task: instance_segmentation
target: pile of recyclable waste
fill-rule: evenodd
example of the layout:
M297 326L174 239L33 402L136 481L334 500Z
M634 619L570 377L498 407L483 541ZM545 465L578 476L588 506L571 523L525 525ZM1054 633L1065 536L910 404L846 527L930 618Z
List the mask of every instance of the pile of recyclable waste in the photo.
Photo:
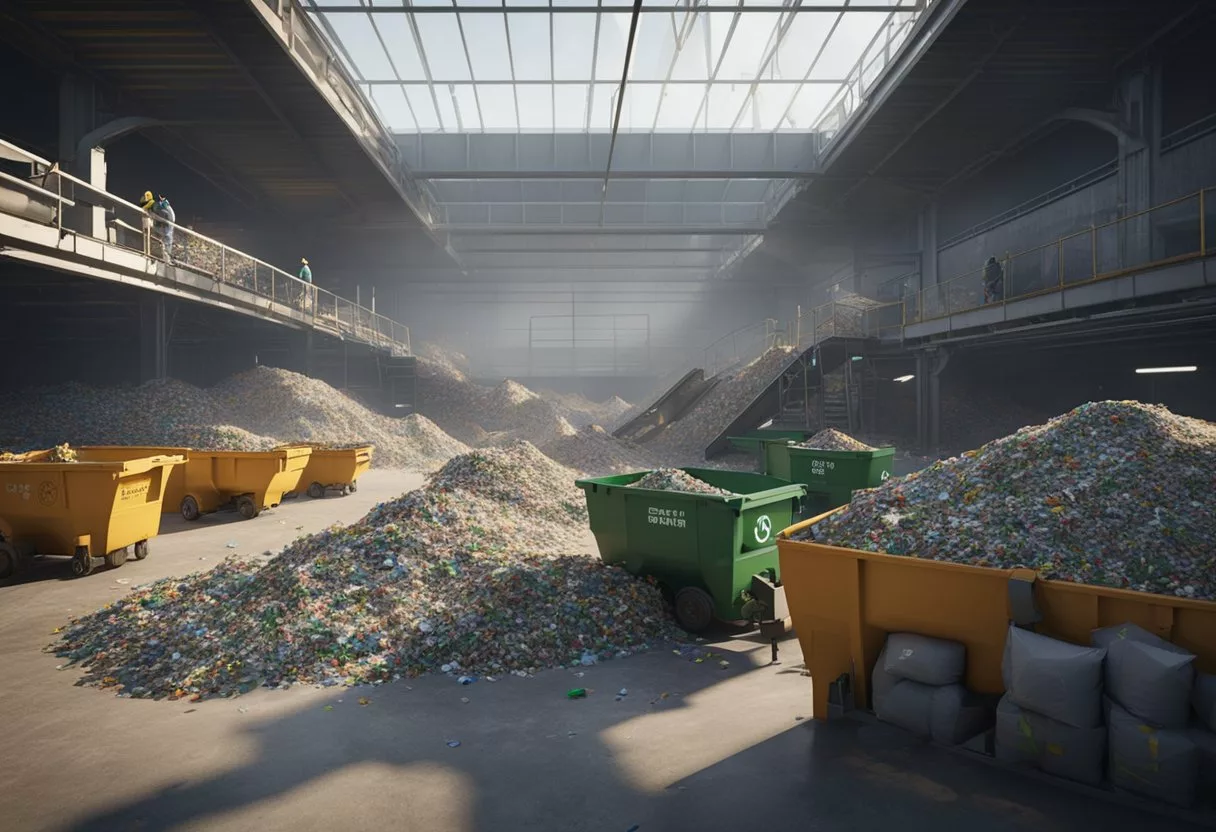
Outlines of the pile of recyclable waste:
M756 360L731 372L693 406L691 410L646 443L649 450L664 457L692 461L703 460L706 447L726 429L755 398L779 376L794 358L794 349L786 347L776 347L769 350Z
M562 464L591 476L626 473L653 468L657 465L654 457L642 446L614 438L599 426L594 424L585 427L572 436L561 437L541 446L541 450L549 457Z
M581 428L591 425L612 425L625 413L631 409L632 405L619 397L613 396L602 402L595 402L580 394L574 393L560 393L541 390L536 393L551 404L559 415L576 428Z
M324 382L285 370L258 366L206 390L173 379L131 387L96 388L75 383L12 394L0 409L0 447L23 450L48 448L68 440L73 446L118 445L186 447L207 450L264 451L285 443L316 442L345 447L358 444L375 444L375 465L382 467L430 468L468 449L421 415L398 418L382 416Z
M998 568L1031 567L1048 578L1198 599L1216 600L1216 430L1213 423L1173 414L1164 407L1127 401L1087 403L1043 425L1028 427L962 455L937 462L920 471L856 494L848 506L815 525L809 535L816 541L871 551Z
M363 684L438 671L472 679L510 673L524 676L545 668L592 663L636 652L679 637L656 586L587 555L574 554L588 522L582 495L572 484L574 475L522 441L505 448L476 450L452 459L421 488L375 508L355 524L302 538L265 563L229 559L209 572L165 579L139 588L101 610L70 623L50 649L84 671L83 682L134 697L202 698L237 695L259 686Z
M732 492L716 487L693 476L679 469L669 468L653 470L633 484L633 487L656 490L691 493L718 496L734 496Z
M795 447L807 449L830 451L845 451L858 452L875 450L875 448L862 442L835 428L825 428L802 442L796 443Z

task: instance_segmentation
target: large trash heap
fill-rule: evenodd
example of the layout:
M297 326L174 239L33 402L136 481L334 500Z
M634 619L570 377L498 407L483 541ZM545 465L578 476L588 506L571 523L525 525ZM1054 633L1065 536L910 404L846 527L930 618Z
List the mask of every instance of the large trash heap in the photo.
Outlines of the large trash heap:
M84 669L84 682L136 698L235 696L261 685L374 683L436 671L472 676L533 673L544 668L596 661L630 653L678 636L656 586L587 555L570 555L587 524L586 510L572 472L548 459L526 442L476 451L452 459L420 489L378 506L356 523L299 539L266 563L230 559L210 571L162 580L137 589L103 609L70 623L50 649Z
M1084 404L1044 425L1030 427L872 490L858 492L846 508L815 525L809 534L817 541L870 551L999 568L1027 567L1039 570L1043 577L1199 599L1216 599L1216 424L1173 414L1164 407L1122 400Z
M166 445L211 450L262 451L287 442L314 442L337 447L368 443L376 445L374 461L378 467L431 468L469 449L424 417L415 414L402 418L383 416L321 380L286 370L259 366L231 377L212 388L200 388L173 379L132 387L95 388L76 383L10 394L11 401L0 403L0 446L18 449L46 448L67 441L74 445Z

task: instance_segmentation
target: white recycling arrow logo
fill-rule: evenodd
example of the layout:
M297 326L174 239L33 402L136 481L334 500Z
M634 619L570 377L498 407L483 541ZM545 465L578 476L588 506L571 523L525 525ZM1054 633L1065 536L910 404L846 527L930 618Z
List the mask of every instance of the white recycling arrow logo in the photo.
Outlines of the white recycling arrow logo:
M757 542L764 543L770 538L772 530L772 522L768 515L762 515L756 522L754 528L754 534Z

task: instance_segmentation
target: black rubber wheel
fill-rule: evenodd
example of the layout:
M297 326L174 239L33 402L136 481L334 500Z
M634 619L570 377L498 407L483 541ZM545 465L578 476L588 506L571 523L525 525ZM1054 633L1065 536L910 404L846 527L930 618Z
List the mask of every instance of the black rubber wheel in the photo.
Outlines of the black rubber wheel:
M348 487L349 493L353 493L357 492L358 488L357 482L351 482Z
M14 547L6 542L0 542L0 580L9 578L14 576L19 572L20 566L20 558Z
M349 485L343 485L341 492L342 496L348 496L353 491Z
M197 501L193 496L187 495L182 500L180 508L180 512L183 518L188 521L195 521L200 517L201 513Z
M105 561L108 568L117 568L122 566L128 560L128 551L125 547L109 553L105 557Z
M143 560L149 555L149 544L147 540L140 540L134 546L134 558L137 560Z
M326 493L326 489L319 482L313 482L308 487L307 492L309 497L313 499L321 499L325 497Z
M295 491L291 491L284 493L283 498L288 500L295 499L299 496L299 493Z
M678 622L682 628L691 633L699 633L707 629L712 622L714 615L714 605L711 596L705 591L698 587L684 587L677 592L675 598L675 614Z
M93 570L93 561L86 547L78 547L76 554L73 557L71 563L71 570L74 577L84 577L90 574Z
M258 516L260 511L251 497L247 496L241 496L237 502L237 510L244 519L252 519Z

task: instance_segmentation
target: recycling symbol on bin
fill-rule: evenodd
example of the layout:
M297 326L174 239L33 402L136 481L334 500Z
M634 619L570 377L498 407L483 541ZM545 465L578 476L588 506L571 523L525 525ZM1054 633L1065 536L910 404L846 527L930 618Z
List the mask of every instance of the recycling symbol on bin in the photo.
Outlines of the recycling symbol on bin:
M52 481L43 481L39 487L39 499L42 505L47 506L53 505L57 501L58 491L57 486Z
M754 527L754 534L758 543L764 543L770 538L772 529L771 519L766 515L762 515L757 520Z
M881 474L881 481L886 481L890 476L890 472L884 470Z

